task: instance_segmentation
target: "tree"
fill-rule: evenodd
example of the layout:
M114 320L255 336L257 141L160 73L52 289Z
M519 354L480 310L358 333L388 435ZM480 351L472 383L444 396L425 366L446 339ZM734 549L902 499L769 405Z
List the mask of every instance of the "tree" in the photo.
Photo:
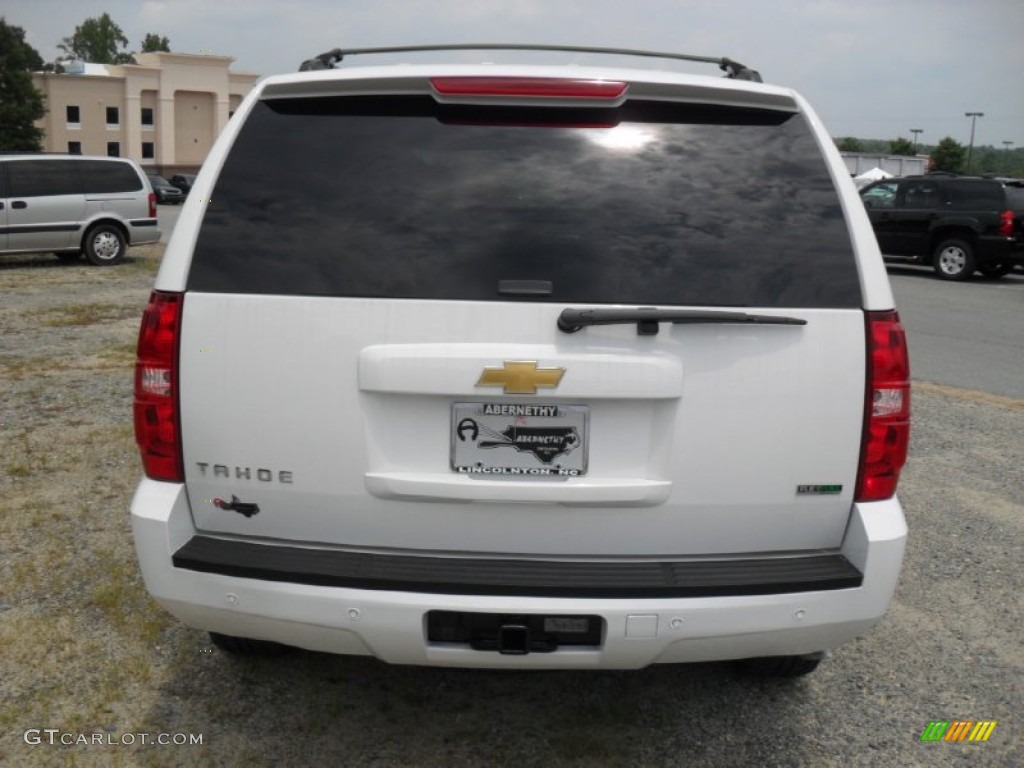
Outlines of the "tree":
M133 62L131 53L125 50L129 42L120 27L110 18L109 14L105 13L97 18L88 18L76 28L73 36L64 38L58 47L71 57L98 64L121 64Z
M959 173L963 171L966 149L951 137L946 137L940 141L931 154L931 169L935 171L943 171L955 173Z
M0 150L39 151L43 133L34 123L45 115L43 94L32 83L31 72L40 70L43 65L42 58L35 49L24 41L24 29L10 25L0 16Z
M853 137L847 137L838 142L838 147L840 151L851 152L864 152L863 146L859 140Z
M1003 164L999 155L998 151L991 147L982 147L980 148L975 148L977 159L974 164L977 168L977 172L984 174L994 174L1001 171Z
M170 52L169 41L168 37L162 37L154 33L147 33L141 45L141 52Z
M911 156L915 155L915 149L913 143L907 139L902 137L900 137L890 142L889 147L889 155L900 155Z

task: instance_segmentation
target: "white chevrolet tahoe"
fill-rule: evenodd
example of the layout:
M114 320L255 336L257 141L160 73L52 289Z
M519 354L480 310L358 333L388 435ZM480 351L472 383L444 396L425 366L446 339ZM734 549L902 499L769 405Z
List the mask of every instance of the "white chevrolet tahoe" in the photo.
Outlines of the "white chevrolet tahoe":
M806 674L832 649L862 634L884 615L897 583L908 529L895 493L909 438L909 369L905 339L871 226L834 144L804 98L725 58L726 78L606 65L415 64L351 67L342 56L379 50L323 53L297 74L268 78L253 89L213 148L182 211L142 321L135 379L134 424L145 473L130 507L134 538L147 589L171 613L233 652L272 652L287 646L344 654L367 654L392 663L501 668L637 668L654 663L742 660L763 673Z

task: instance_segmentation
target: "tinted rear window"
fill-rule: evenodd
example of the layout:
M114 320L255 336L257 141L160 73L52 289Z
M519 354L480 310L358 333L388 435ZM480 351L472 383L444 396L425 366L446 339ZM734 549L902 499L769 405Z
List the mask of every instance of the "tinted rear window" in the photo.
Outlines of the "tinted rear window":
M68 160L12 160L7 163L11 197L33 197L81 194L80 180L76 172L76 161Z
M833 185L803 117L758 110L632 102L617 110L506 109L440 106L428 97L391 98L347 97L260 102L250 114L220 173L197 240L189 281L189 290L253 293L497 301L501 281L540 281L552 285L550 294L528 300L625 304L832 307L860 307L860 291L850 240Z
M133 167L123 162L108 162L100 160L84 160L79 163L80 171L86 193L95 194L101 194L135 192L143 189L143 183L139 175Z
M999 182L980 181L959 181L947 184L947 194L951 208L959 210L1001 210L1004 206L1005 198L1002 186Z

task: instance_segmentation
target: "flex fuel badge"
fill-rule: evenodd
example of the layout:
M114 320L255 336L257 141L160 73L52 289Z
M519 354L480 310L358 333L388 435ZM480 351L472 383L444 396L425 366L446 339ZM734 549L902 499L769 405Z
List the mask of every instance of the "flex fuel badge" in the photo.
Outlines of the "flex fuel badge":
M796 491L797 495L837 495L841 493L843 488L842 484L824 484L820 485L812 484L807 485L798 485Z

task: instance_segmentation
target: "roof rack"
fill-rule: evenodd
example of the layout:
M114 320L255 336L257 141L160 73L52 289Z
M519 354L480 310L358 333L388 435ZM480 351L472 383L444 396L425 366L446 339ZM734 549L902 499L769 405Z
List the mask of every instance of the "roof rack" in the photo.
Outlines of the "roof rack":
M675 53L628 49L576 46L509 44L443 44L435 45L384 47L349 49L334 49L302 62L298 71L331 69L347 56L366 54L380 54L416 52L479 50L535 51L585 53L660 58L716 64L725 72L727 78L763 82L760 73L726 57L717 58Z

